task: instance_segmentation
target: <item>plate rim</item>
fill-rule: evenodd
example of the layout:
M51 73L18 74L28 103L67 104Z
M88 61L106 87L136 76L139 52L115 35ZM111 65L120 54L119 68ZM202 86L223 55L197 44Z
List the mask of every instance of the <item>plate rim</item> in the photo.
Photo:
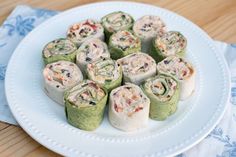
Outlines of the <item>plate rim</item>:
M154 8L157 9L163 10L165 12L170 13L175 15L176 17L181 18L195 26L198 30L200 30L203 36L207 39L210 44L210 45L215 52L214 52L217 58L217 59L221 58L220 60L222 65L221 66L225 71L226 75L224 80L224 84L225 84L227 88L225 92L226 92L224 99L224 101L222 97L221 101L224 102L223 110L220 114L217 120L214 121L212 125L208 128L206 132L201 135L201 138L199 138L193 142L189 145L176 151L171 154L168 154L168 156L176 155L180 153L189 149L198 143L208 135L214 128L219 122L222 118L226 110L227 106L227 101L229 100L230 94L230 75L228 67L227 69L227 64L225 59L222 53L218 52L218 50L214 44L212 39L208 36L208 34L195 24L189 20L184 17L164 8L150 4L127 1L112 1L108 2L102 2L90 3L83 5L78 6L64 11L46 20L33 29L18 45L14 51L9 61L8 65L13 65L14 55L15 57L20 46L30 35L34 33L34 31L39 29L44 25L45 25L51 21L55 18L55 19L59 17L84 7L87 8L94 5L111 4L122 4L126 3L128 5L141 5ZM64 155L67 155L65 151L59 149L58 145L55 145L51 144L56 142L47 138L46 136L44 140L40 139L43 137L37 136L34 134L36 133L31 130L37 131L37 129L30 128L27 128L26 124L23 122L26 117L21 115L17 112L18 108L14 108L14 102L11 100L9 92L10 77L11 69L12 66L7 66L5 82L5 90L7 101L12 112L15 118L25 132L42 145L57 153ZM91 155L82 152L84 156L86 156ZM68 150L73 151L75 150L72 150L68 149ZM47 142L44 141L46 140Z

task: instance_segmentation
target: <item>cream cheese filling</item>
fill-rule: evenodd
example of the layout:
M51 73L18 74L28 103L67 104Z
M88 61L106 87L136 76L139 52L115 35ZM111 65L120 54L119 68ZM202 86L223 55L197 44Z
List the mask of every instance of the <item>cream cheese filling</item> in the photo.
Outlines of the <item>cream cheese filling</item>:
M102 88L99 87L95 82L91 81L85 81L81 83L74 87L69 91L69 96L68 94L67 100L73 104L74 105L80 107L94 106L95 105L105 96L105 93Z
M109 58L110 56L109 51L108 53L107 47L105 43L98 39L92 39L82 44L78 51L80 52L77 55L78 60L84 62L90 63L99 59L104 58Z
M110 14L103 18L102 20L103 24L106 28L108 31L113 32L117 32L117 31L126 29L127 26L131 25L132 21L132 19L128 14L121 12L116 12L111 14Z
M75 45L70 40L64 39L59 39L55 40L47 44L43 51L44 57L48 58L49 57L56 55L64 55L72 53L77 49Z
M142 38L152 38L158 36L156 35L160 36L164 34L165 31L166 33L166 26L164 22L159 18L161 17L156 16L152 16L146 15L136 21L133 27L133 29L136 35Z
M129 117L130 117L134 114L142 110L145 106L147 99L144 97L143 96L141 92L134 87L127 85L120 87L119 88L117 91L113 93L113 105L114 109L117 113L121 113Z
M47 78L47 82L55 86L59 89L65 89L78 82L78 79L80 79L82 74L80 72L77 66L73 63L72 63L65 61L61 61L53 63L47 65L44 70L44 76L46 80Z
M67 33L69 38L73 38L79 41L83 41L86 38L92 35L98 34L96 33L100 31L104 29L103 28L100 23L94 21L94 20L89 19L84 21L83 21L80 23L75 24L70 27Z
M136 54L132 54L124 58L119 60L118 63L119 64L122 66L123 72L127 74L128 75L136 75L141 74L147 72L153 68L155 68L155 61L149 56L143 53L134 53Z
M193 67L187 62L181 58L180 57L172 56L170 57L168 57L159 63L158 63L157 67L158 71L165 73L166 73L170 74L174 76L179 80L183 80L187 79L193 75L194 71Z
M152 93L161 101L167 101L171 99L175 92L177 87L177 82L173 79L170 77L165 77L161 76L158 78L156 78L152 80L147 81L145 85L148 90Z
M117 64L116 62L111 59L102 59L104 60L100 60L87 65L88 70L87 70L92 80L96 80L96 82L103 84L107 81L112 81L117 80L120 76L120 68Z
M138 46L139 44L139 39L131 33L128 31L120 31L111 36L111 40L113 45L114 46L123 50L124 52L127 49L134 48Z
M163 55L168 56L177 54L179 52L184 50L186 46L187 43L185 38L178 32L171 31L166 33L162 36L157 38L155 41L156 46L157 46Z

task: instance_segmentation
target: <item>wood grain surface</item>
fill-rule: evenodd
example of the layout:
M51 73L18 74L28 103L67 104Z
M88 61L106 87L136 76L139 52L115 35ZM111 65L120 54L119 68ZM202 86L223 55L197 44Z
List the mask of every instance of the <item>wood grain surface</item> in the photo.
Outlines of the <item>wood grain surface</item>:
M154 5L168 9L177 13L187 18L196 24L208 33L213 39L222 41L230 43L236 43L236 0L137 0L136 2L148 3ZM0 122L0 156L27 157L48 157L61 156L44 147L38 143L34 140L28 135L19 127ZM62 11L67 9L81 5L95 2L99 2L101 0L75 0L71 1L65 0L49 0L45 1L39 0L0 0L0 22L1 24L4 20L16 6L22 4L29 5L33 7L45 8L49 9Z

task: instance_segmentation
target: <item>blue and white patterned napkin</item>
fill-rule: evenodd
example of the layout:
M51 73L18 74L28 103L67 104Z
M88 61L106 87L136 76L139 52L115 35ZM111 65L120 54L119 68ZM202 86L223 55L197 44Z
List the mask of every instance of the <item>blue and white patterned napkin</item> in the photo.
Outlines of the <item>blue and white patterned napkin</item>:
M231 99L228 105L227 110L222 120L210 134L200 143L189 150L181 154L177 155L177 157L236 157L236 45L232 44L228 44L216 41L215 43L219 50L224 54L231 72L231 80L232 84L231 91ZM37 9L26 6L21 5L16 7L10 15L5 21L0 28L0 121L6 122L12 124L17 124L9 109L5 96L4 87L4 81L6 68L10 57L14 50L18 44L32 29L45 20L58 13L59 12L42 9Z
M14 50L20 41L35 27L44 21L57 13L56 11L51 11L43 9L34 9L30 7L26 6L17 6L9 16L3 23L1 27L0 28L0 121L3 121L12 124L17 124L9 109L5 96L4 87L4 78L7 65L10 58Z

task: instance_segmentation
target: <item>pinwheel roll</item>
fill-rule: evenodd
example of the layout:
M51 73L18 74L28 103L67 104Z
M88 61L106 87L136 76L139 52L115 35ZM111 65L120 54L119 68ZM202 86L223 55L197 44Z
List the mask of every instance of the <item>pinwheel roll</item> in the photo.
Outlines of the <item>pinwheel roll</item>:
M77 65L71 62L65 61L60 61L49 64L47 64L43 71L44 81L44 88L47 95L52 99L58 103L64 105L63 95L64 95L65 90L69 89L70 88L80 81L83 80L83 76L80 70L77 66Z
M93 62L103 58L109 58L110 56L110 52L109 54L108 49L105 43L98 39L92 39L83 43L78 50L78 52L76 56L76 63L82 71L83 72L85 73L86 65Z
M104 40L104 29L100 23L95 21L91 19L86 19L88 20L82 21L80 22L72 25L69 29L67 33L67 37L79 47L82 43L89 39L96 38L100 38L98 39Z
M140 38L142 43L142 52L148 52L151 46L152 42L152 40L158 36L162 36L166 31L166 26L164 22L160 19L160 17L152 15L146 15L137 20L134 24L133 28L134 34Z
M151 119L158 120L165 120L165 119L176 111L178 102L179 100L180 92L179 85L176 79L175 79L171 76L161 74L151 78L147 79L142 86L142 88L144 92L150 100L151 102L149 115Z
M121 130L126 131L134 131L147 125L149 116L150 101L149 99L142 91L137 85L132 84L127 84L114 89L111 91L109 99L109 113L108 111L109 119L110 123L115 127Z
M109 58L105 58L94 62L87 65L87 72L86 70L89 79L94 81L102 86L108 90L108 92L117 87L121 85L122 79L122 70L120 66L113 60Z
M47 64L61 60L69 61L71 62L75 62L76 52L77 48L75 44L69 40L67 39L62 38L49 42L44 48L42 54L45 65Z
M121 65L123 74L123 78L124 82L130 82L138 85L144 81L146 79L152 76L156 75L156 64L154 59L147 54L143 53L134 53L136 54L132 54L118 60L117 61L118 64Z
M172 55L181 56L179 57L184 56L186 47L187 45L187 41L185 37L179 32L174 31L170 31L161 36L158 37L154 40L153 41L150 52L149 52L152 57L158 62L159 62L165 58Z
M128 14L121 11L117 11L109 14L105 16L101 19L101 22L104 28L106 37L106 41L108 41L110 36L114 33L115 33L121 30L131 30L134 22L134 19Z
M107 95L108 97L107 91L101 87L96 83L94 81L88 80L83 80L83 81L79 83L70 89L66 91L64 95L65 105L65 109L67 120L70 124L80 129L90 131L94 130L99 126L102 121L107 100Z
M130 32L126 30L122 31L120 31L112 35L110 38L108 46L109 46L109 50L111 54L111 58L115 60L133 53L138 53L136 52L141 51L141 42L139 38L134 35Z
M173 76L180 84L180 92L181 90L180 99L183 100L184 100L190 96L193 92L195 88L195 79L196 73L193 66L188 62L182 58L181 57L173 56L169 56L162 61L158 63L157 67L157 71L158 73L167 74Z

